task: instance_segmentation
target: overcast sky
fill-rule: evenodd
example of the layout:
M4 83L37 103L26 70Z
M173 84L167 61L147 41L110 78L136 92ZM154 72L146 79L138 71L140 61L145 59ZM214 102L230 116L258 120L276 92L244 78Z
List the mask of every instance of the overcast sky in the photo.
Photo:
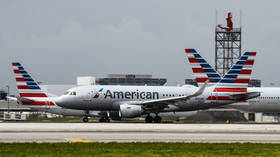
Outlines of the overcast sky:
M76 76L90 76L105 77L110 73L151 74L155 77L167 78L170 85L183 84L185 78L194 78L186 58L183 48L195 48L214 66L215 9L218 11L218 23L225 25L226 12L232 11L234 26L239 25L239 11L242 10L242 51L258 51L253 78L258 78L265 82L279 82L280 76L278 71L280 54L279 50L280 40L280 14L278 1L259 1L253 0L247 1L241 0L227 1L223 0L217 1L193 0L195 1L179 0L80 0L24 0L0 0L0 68L1 72L0 83L0 88L9 85L15 90L15 81L12 71L11 62L18 60L37 81L41 81L45 84L76 84Z

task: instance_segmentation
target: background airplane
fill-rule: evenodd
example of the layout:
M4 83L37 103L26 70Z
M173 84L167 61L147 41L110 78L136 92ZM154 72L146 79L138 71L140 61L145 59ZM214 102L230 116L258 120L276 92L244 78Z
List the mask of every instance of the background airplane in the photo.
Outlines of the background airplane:
M243 102L235 103L225 106L226 107L234 108L239 110L251 112L272 112L279 113L280 111L280 88L278 87L251 87L247 88L248 93L249 92L260 92L260 96L246 101L247 102ZM194 50L192 54L188 53L189 49L185 49L186 53L190 64L191 64L193 73L194 73L196 81L197 81L199 86L205 82L206 81L203 81L208 79L212 80L210 84L214 85L221 80L221 77L210 65L206 68L199 65L195 64L192 62L192 58L194 58L198 60L202 59L204 60L199 53L198 53ZM250 69L238 71L231 69L228 73L232 77L237 74L244 75L250 75L252 71ZM247 59L247 61L239 61L241 67L242 66L250 66L254 61L250 59L251 55L249 55L248 58L243 57L244 60ZM247 51L245 54L248 53Z

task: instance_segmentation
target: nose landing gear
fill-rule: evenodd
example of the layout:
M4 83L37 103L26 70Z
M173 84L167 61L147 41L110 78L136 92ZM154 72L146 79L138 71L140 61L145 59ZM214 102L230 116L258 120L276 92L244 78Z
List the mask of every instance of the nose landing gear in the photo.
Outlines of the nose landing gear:
M88 122L88 117L84 117L83 120L83 122L86 122L84 123Z

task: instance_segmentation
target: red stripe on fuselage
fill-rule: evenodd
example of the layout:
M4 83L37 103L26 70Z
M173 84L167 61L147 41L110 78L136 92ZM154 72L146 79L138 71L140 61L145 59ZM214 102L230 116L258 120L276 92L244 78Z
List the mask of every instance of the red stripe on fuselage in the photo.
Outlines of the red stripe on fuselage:
M196 73L204 73L205 72L203 68L192 68L193 72Z
M209 100L232 100L228 97L230 96L210 96L206 99Z
M55 104L51 101L40 101L26 102L22 101L23 106L24 105L28 105L41 106L54 106Z
M17 63L12 63L12 66L17 66Z
M247 92L247 88L216 88L215 87L214 92Z
M47 97L47 95L43 93L20 93L20 96L23 97Z

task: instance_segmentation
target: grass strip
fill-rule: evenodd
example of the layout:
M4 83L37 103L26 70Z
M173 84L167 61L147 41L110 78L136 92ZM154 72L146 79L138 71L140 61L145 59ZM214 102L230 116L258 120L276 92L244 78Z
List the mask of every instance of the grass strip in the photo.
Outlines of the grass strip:
M103 156L110 157L108 156L125 157L149 156L156 157L163 156L169 157L180 156L197 157L224 157L249 156L260 157L265 156L274 157L280 156L280 144L258 144L246 143L242 144L238 143L224 144L196 143L0 143L0 156L7 157L54 157L52 156L75 157Z

